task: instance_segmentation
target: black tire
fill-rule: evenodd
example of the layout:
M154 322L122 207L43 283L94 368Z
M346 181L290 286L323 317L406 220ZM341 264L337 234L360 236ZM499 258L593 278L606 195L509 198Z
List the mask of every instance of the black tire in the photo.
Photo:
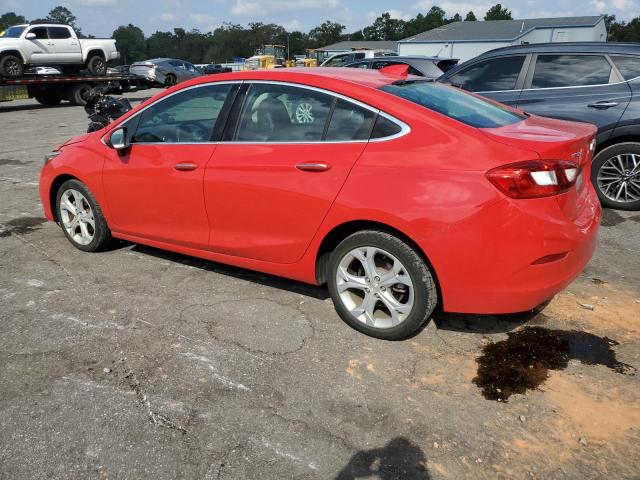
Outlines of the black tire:
M38 95L34 97L37 102L43 105L48 106L54 106L59 105L62 100L61 96L57 93L53 92L49 92Z
M428 320L436 307L438 300L438 293L434 276L430 268L416 250L402 240L387 232L370 230L354 233L341 242L332 253L329 262L327 277L328 288L338 314L348 325L361 332L376 338L388 340L399 340L415 334ZM402 264L404 272L409 276L414 287L413 306L406 318L396 325L384 328L379 328L365 324L352 315L344 304L338 292L336 276L341 260L350 252L359 247L373 247L384 250L395 257Z
M92 89L91 85L87 84L77 84L71 88L68 94L70 102L74 105L82 106L86 105L88 99Z
M168 88L177 84L177 79L175 75L173 74L168 74L165 76L164 85L164 86Z
M618 201L609 197L614 196L612 193L607 194L606 189L607 183L603 182L602 186L598 182L598 175L605 164L611 159L621 155L627 155L631 154L636 155L640 160L640 143L634 142L625 142L613 145L606 148L597 153L592 163L591 178L592 183L603 206L614 209L625 210L640 210L640 200ZM640 167L632 177L636 185L640 185ZM632 163L626 163L629 167L628 172L631 172ZM618 174L611 172L615 175Z
M105 247L111 239L111 233L104 216L98 203L93 195L86 185L78 180L73 179L65 182L60 186L56 194L56 199L55 208L58 221L65 235L71 244L80 250L87 252L93 252L98 251ZM72 238L63 224L63 217L61 213L61 199L63 195L67 190L75 190L80 192L85 198L90 205L94 220L95 227L92 241L86 245L77 242Z
M0 76L8 78L14 78L21 77L24 73L24 65L22 59L18 56L9 54L4 56L0 59Z
M89 73L97 75L103 75L107 73L107 68L106 61L99 55L93 55L87 60L86 64L86 68Z

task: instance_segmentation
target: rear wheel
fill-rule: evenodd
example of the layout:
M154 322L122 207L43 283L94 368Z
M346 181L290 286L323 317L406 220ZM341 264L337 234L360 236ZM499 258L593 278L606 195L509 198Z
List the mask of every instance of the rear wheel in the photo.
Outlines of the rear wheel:
M24 65L21 58L15 55L4 55L0 60L0 76L11 78L14 78L22 76L24 72Z
M89 252L97 251L104 247L111 238L111 234L99 205L90 190L80 181L74 179L64 182L60 187L56 196L56 206L57 218L63 231L70 242L78 249Z
M106 73L107 69L106 62L102 57L98 55L94 55L87 60L86 64L86 68L90 73L98 75L102 75Z
M62 100L61 96L57 93L53 92L54 93L45 93L38 95L34 97L37 102L43 105L48 106L54 106L60 104L61 100Z
M591 178L601 203L606 207L624 210L640 210L640 143L632 142L625 142L608 147L599 152L593 160Z
M177 83L177 79L175 75L173 74L167 74L165 77L164 86L166 87L170 87L176 84Z
M386 232L378 231L361 231L353 234L340 243L331 256L328 275L328 287L337 312L346 323L365 334L381 339L394 340L401 339L413 334L429 319L437 304L437 288L430 268L415 250L402 240Z
M91 93L92 86L88 84L77 84L71 88L68 94L70 100L72 104L80 106L86 105L88 99Z

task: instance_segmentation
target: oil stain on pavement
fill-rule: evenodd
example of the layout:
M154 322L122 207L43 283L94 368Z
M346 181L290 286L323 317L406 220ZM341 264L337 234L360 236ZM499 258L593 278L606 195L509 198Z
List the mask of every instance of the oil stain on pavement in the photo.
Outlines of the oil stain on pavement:
M9 237L14 233L20 235L28 234L36 230L38 230L41 225L47 222L47 219L42 217L18 217L4 223L4 228L0 228L0 237Z
M620 374L635 374L636 368L618 361L612 348L618 344L616 341L584 332L576 331L553 330L539 327L526 327L520 330L509 333L506 340L486 345L477 361L478 365L477 376L472 380L481 390L486 399L504 402L513 394L523 394L528 390L535 389L547 380L550 370L564 370L570 360L574 359L589 365L602 365Z

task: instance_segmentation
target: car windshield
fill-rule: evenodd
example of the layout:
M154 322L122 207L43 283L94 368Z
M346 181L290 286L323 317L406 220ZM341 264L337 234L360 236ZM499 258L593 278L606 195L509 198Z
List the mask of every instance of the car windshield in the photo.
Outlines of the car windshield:
M477 128L496 128L516 123L526 118L525 116L455 88L432 82L418 81L410 81L382 86L381 90L405 99L464 123Z
M18 38L25 29L27 27L23 26L13 26L8 28L4 31L0 32L0 37L11 38Z

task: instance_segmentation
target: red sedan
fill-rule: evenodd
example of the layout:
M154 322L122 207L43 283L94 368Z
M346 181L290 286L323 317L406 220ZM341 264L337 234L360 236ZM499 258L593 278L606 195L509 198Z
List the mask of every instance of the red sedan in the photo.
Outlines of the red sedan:
M338 314L352 327L378 338L397 339L410 335L422 326L437 306L451 312L502 313L528 310L554 296L582 271L594 250L601 209L589 178L596 127L531 116L450 87L391 72L324 68L243 72L199 78L158 94L102 130L72 139L49 154L41 174L40 193L47 219L58 222L71 244L84 251L97 251L114 237L316 284L327 283Z

